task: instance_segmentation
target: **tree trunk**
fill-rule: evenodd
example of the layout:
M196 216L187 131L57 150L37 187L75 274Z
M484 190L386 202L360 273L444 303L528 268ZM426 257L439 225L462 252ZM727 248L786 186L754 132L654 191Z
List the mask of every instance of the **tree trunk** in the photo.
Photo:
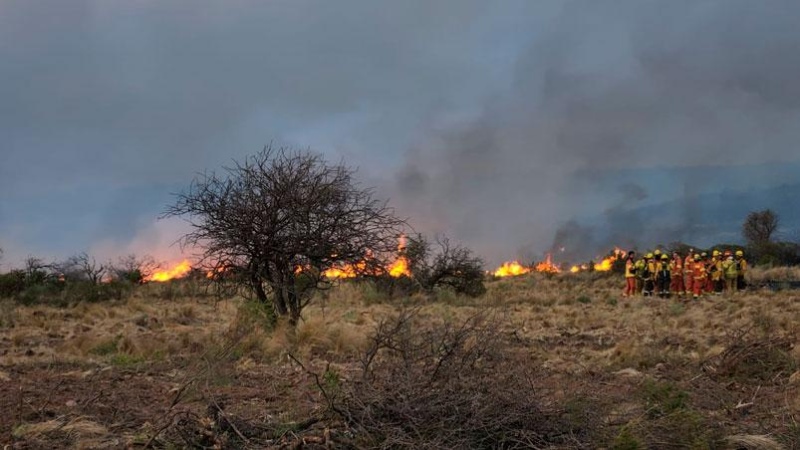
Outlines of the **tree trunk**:
M273 304L275 308L276 313L280 316L285 316L289 313L287 306L286 301L283 294L283 289L278 288L274 289Z
M290 311L289 323L293 327L297 325L300 319L300 314L301 310L297 295L291 288L287 290L288 303Z

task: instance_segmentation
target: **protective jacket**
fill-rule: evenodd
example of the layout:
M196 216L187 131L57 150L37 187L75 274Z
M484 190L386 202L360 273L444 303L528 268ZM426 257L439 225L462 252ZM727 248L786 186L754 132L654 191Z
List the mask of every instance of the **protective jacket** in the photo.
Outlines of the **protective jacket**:
M637 270L636 265L636 264L632 259L628 259L625 264L625 278L634 278L636 275Z
M731 260L726 260L722 262L722 271L726 279L734 279L738 277L737 265L735 261Z
M744 275L747 270L747 263L745 259L743 258L739 258L735 260L737 272L739 276Z
M695 281L704 281L706 278L706 267L703 261L696 261L698 262L693 262L692 267L692 274Z
M723 274L722 269L722 262L718 258L714 257L710 261L708 267L708 271L711 277L711 281L716 281L721 280Z
M673 258L670 263L670 269L672 273L677 274L682 274L683 272L684 263L682 259L678 257L679 258Z

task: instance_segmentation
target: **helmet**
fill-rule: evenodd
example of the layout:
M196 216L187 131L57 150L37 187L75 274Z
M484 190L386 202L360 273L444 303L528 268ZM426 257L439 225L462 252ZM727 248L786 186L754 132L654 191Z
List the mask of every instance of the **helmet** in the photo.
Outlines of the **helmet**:
M670 257L666 254L662 254L661 257L662 260L668 260L669 258Z
M741 250L737 250L735 253L735 255L740 257L744 255L744 252Z
M648 253L645 255L645 259L652 259L654 257L653 253Z
M713 249L712 256L716 256L715 257L720 255L720 251L715 249L714 251Z
M694 254L693 260L694 259L696 261L700 261L701 259L701 255L699 254Z
M654 252L653 252L655 256L661 255L661 250L659 249L655 249Z
M707 257L707 253L705 252L703 252L699 255L704 258Z

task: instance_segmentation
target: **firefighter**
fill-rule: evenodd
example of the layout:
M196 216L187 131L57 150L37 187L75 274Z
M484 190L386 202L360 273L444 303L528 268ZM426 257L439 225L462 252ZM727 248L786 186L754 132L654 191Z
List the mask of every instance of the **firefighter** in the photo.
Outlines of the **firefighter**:
M715 295L721 295L723 290L724 284L722 266L722 253L718 250L713 250L711 259L708 265L709 279L710 283L709 288L710 287L709 291L713 291Z
M670 289L671 293L681 296L685 294L684 281L684 264L683 259L677 251L675 251L670 263L671 281Z
M654 282L653 278L655 274L654 254L648 252L645 256L644 266L641 272L641 278L643 282L643 288L642 293L644 297L652 296L654 288Z
M705 284L703 290L708 293L713 293L714 290L713 281L711 277L711 269L714 256L712 250L711 254L705 253L701 254L703 260L706 268L706 275Z
M625 277L626 285L624 290L623 297L629 297L634 295L636 291L636 271L637 271L634 251L629 251L625 263Z
M659 261L656 264L656 282L657 286L656 288L659 298L669 298L670 294L670 283L671 279L669 259L668 255L662 254Z
M693 258L692 268L693 284L693 297L696 301L703 293L703 288L705 287L706 279L706 266L700 254L695 254Z
M747 261L744 258L744 252L741 250L737 250L735 253L735 259L737 274L737 290L741 291L745 290L747 286L745 279L745 275L748 269Z
M636 287L636 295L643 292L644 287L644 283L643 274L646 264L643 256L637 259L634 267L636 275L635 281Z
M726 294L731 295L737 292L737 278L738 276L737 265L730 251L726 251L724 255L724 259L722 262L722 269L725 285L725 290Z
M690 248L688 253L684 261L685 289L686 292L689 293L693 292L693 275L692 268L694 253L694 249Z

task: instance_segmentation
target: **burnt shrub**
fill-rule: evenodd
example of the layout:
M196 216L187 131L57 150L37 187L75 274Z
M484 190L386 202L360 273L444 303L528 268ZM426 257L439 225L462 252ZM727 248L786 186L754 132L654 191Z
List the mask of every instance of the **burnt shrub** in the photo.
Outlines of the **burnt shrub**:
M534 384L536 376L519 361L514 345L498 328L503 318L492 312L483 312L459 321L424 317L414 310L405 310L393 318L381 322L369 339L366 350L362 356L360 377L344 386L342 398L334 408L356 432L355 447L390 448L413 446L417 448L529 448L590 442L594 432L602 427L591 412L599 409L592 407L579 409L555 406L539 399Z

